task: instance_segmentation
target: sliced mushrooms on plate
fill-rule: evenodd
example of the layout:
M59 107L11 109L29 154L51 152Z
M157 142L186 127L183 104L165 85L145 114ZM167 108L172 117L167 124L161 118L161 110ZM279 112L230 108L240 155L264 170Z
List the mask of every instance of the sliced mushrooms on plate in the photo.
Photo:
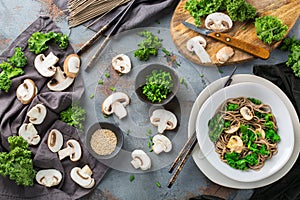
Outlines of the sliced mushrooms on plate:
M155 154L160 154L162 152L170 152L172 149L172 144L169 138L161 134L156 134L153 138L153 144L152 149Z
M167 110L163 109L157 109L153 111L150 117L150 121L153 125L158 127L158 131L159 133L163 133L166 130L172 130L176 128L177 124L177 119L175 115L171 112Z
M107 115L110 115L114 113L120 120L126 116L127 116L127 111L125 107L130 103L130 99L128 95L126 93L122 92L117 92L113 93L104 100L102 104L102 112Z
M149 156L142 150L138 149L135 149L131 154L132 159L131 163L134 168L136 169L147 170L151 168L151 160Z
M131 61L129 57L130 56L128 56L124 54L120 54L112 58L112 65L113 69L119 73L124 74L129 73L131 70Z

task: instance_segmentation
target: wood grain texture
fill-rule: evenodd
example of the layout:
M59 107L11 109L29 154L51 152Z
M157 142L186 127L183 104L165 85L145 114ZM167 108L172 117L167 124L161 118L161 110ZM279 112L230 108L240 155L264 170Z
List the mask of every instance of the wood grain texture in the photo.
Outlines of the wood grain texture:
M184 56L189 60L195 63L201 65L205 65L200 62L198 57L194 54L188 51L186 47L186 43L189 39L200 34L185 27L181 22L183 20L194 24L194 19L190 16L189 12L184 9L184 6L187 0L181 0L177 6L175 10L171 20L170 27L171 36L174 42L180 53ZM264 16L269 15L278 17L285 24L289 27L287 33L292 29L298 18L300 13L300 4L299 0L247 0L248 4L249 3L257 9L258 16ZM281 43L279 42L273 43L270 45L263 43L256 35L256 31L254 25L254 21L249 21L245 22L234 22L233 28L229 32L225 33L237 38L248 42L265 48L271 52L273 50ZM213 63L209 64L204 64L211 66L222 66L217 61L215 56L218 50L225 46L225 44L208 37L204 37L207 41L207 45L206 50L211 57ZM249 61L255 58L251 55L242 51L235 49L235 53L233 57L222 65L230 65L247 61ZM202 24L204 24L204 19L202 19Z

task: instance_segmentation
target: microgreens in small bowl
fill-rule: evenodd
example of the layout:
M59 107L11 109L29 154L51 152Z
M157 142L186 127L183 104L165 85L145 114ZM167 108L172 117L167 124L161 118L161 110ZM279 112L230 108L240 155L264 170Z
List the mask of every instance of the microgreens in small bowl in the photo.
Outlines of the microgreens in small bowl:
M163 105L171 101L176 94L179 88L179 78L175 70L167 66L160 64L150 64L138 72L135 83L135 90L137 95L141 101L151 104L156 105Z

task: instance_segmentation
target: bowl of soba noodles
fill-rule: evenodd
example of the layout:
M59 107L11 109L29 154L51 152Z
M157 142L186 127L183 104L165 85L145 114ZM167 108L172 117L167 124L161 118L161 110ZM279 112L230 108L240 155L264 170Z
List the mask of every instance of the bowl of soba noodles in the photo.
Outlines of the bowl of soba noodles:
M270 89L260 84L256 83L244 82L223 88L210 96L204 103L200 109L197 117L196 126L196 132L199 145L206 159L219 171L231 179L243 182L252 182L264 179L275 173L283 167L289 159L293 151L294 143L294 134L293 127L290 115L283 101Z

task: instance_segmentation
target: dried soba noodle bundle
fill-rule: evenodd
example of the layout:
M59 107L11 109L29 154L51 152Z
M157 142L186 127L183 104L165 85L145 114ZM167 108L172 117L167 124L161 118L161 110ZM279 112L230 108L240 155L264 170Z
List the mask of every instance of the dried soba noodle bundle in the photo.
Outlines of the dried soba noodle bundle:
M99 16L103 16L111 11L115 8L130 1L131 0L69 0L68 4L69 16L69 24L70 28L77 26L94 18Z

